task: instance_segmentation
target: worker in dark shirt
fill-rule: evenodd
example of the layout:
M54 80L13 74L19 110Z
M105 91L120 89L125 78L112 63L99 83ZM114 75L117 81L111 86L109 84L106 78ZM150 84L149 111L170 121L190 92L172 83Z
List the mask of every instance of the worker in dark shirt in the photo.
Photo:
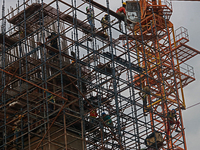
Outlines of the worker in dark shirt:
M46 42L48 38L50 41L50 43L51 47L52 47L56 49L58 49L58 42L57 41L58 37L55 37L58 35L54 32L52 32L51 35L46 38ZM50 50L49 55L51 55L52 56L56 54L55 52L51 51Z
M88 21L92 29L93 31L94 29L94 11L91 7L90 9L88 6L86 7L87 17Z
M139 93L139 94L143 101L143 110L144 116L147 116L146 112L147 106L147 100L149 93L150 95L150 90L149 86L145 86L143 89L143 91Z
M54 104L51 104L54 103L55 103L55 98L51 93L44 91L45 92L47 97L50 101L51 103L49 103L48 101L49 104L50 112L52 112L56 109L55 108Z
M105 14L103 18L102 17L101 22L104 34L107 35L108 35L107 30L109 21L108 23L108 14Z
M14 131L14 137L15 143L18 143L19 139L18 136L19 138L20 130L19 128L16 124L16 127L15 125L13 129Z
M113 123L110 116L108 115L104 112L102 114L102 118L104 122L111 130L111 132L114 132L113 127Z
M123 4L123 6L117 9L116 13L120 16L124 18L125 25L127 21L126 16L126 2L123 2L122 6ZM121 20L119 20L119 28L121 31Z
M167 117L168 121L166 122L168 122L167 135L169 135L170 129L171 126L175 124L176 124L176 130L174 131L179 132L180 132L178 129L180 123L177 119L176 110L174 109L171 110L173 111L168 112Z
M103 112L102 115L103 119L107 126L108 125L112 127L113 127L113 123L110 116L108 114L107 116L105 112Z

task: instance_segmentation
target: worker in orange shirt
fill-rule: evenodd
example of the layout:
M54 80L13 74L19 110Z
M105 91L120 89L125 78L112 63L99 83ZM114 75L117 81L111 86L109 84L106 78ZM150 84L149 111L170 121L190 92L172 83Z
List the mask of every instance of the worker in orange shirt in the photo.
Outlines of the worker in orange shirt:
M120 16L124 18L125 25L127 21L126 16L126 2L123 2L122 6L123 4L123 6L117 9L116 13ZM119 20L119 28L121 31L121 20Z
M97 113L96 110L92 110L91 112L90 110L90 117L91 117L90 121L93 123L95 118L97 117Z

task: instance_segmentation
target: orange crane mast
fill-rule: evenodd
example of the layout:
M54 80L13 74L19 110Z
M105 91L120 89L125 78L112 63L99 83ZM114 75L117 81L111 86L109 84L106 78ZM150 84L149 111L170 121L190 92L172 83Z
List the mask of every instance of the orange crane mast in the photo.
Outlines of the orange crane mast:
M127 5L131 6L135 6L133 10L128 10L130 11L128 16L131 21L135 23L134 26L130 27L130 31L129 35L133 37L142 36L142 41L144 44L139 43L134 40L129 40L128 43L132 46L128 47L133 51L138 54L138 62L140 66L145 70L142 74L136 74L133 81L136 86L142 88L149 85L151 93L148 97L148 104L147 108L150 113L150 116L152 128L152 132L156 130L160 132L165 133L166 143L161 149L174 149L178 150L187 149L184 128L182 116L182 110L186 109L185 101L184 97L183 88L190 83L195 80L194 75L187 73L183 70L181 70L181 66L188 60L200 53L200 52L190 47L186 44L189 40L187 30L183 26L174 31L173 23L169 21L172 14L172 5L170 1L142 0L137 2L135 1L127 1ZM180 123L179 127L181 132L176 133L174 127L171 131L167 115L172 109L176 109L176 114ZM140 17L130 18L135 14L141 17L141 21L136 21ZM170 129L170 134L168 133Z

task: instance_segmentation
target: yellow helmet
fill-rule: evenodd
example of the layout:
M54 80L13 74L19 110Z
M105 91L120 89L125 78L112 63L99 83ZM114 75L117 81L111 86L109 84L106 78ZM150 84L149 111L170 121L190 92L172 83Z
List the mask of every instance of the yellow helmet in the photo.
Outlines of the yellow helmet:
M124 5L126 5L126 2L121 3Z

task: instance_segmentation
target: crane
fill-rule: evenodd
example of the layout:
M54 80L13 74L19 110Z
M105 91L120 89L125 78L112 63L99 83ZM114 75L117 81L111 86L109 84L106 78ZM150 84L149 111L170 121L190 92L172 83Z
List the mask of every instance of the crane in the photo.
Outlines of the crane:
M126 1L127 20L129 32L127 40L124 35L120 35L119 39L127 42L124 46L128 45L130 50L138 54L138 65L145 70L143 73L135 73L133 82L135 86L142 89L146 86L150 86L151 93L148 97L148 104L147 108L151 110L149 113L150 115L150 121L152 132L157 131L164 133L165 144L158 148L165 150L169 149L182 150L187 150L183 121L182 116L182 110L186 110L183 88L195 80L193 75L182 72L181 65L187 61L200 53L199 51L185 44L189 41L187 29L183 27L181 27L175 30L173 24L170 20L172 13L172 5L171 1L141 0L139 1ZM181 132L177 133L173 127L172 129L167 118L168 114L172 109L176 110L177 119L180 125L176 122L174 127L179 128ZM89 3L105 12L109 12L110 15L122 20L114 11L110 10L94 1L95 0L84 0ZM191 69L188 64L185 69L189 72L192 73ZM191 1L200 1L198 0L188 0ZM188 1L186 0L177 0L180 1Z
M200 53L199 51L185 44L189 41L188 36L187 29L183 27L174 30L174 26L170 19L172 12L172 4L170 1L152 0L142 0L138 1L127 1L127 18L133 23L129 25L130 35L133 37L141 36L143 40L144 44L140 42L130 39L126 45L132 45L128 48L138 54L138 65L147 71L142 74L135 74L133 83L138 87L143 88L148 85L154 95L148 95L148 108L152 110L150 113L150 117L152 128L152 132L157 131L166 133L164 138L166 138L166 145L159 147L163 149L173 149L180 150L187 149L182 114L182 110L186 110L183 88L196 79L190 75L182 75L184 74L181 69L180 69L183 63ZM175 108L178 120L173 122L174 127L171 131L170 121L168 119L168 115ZM179 128L182 132L175 132L175 128ZM181 142L179 144L183 146L180 146L176 143ZM159 127L155 127L156 123ZM151 39L147 38L151 36Z

